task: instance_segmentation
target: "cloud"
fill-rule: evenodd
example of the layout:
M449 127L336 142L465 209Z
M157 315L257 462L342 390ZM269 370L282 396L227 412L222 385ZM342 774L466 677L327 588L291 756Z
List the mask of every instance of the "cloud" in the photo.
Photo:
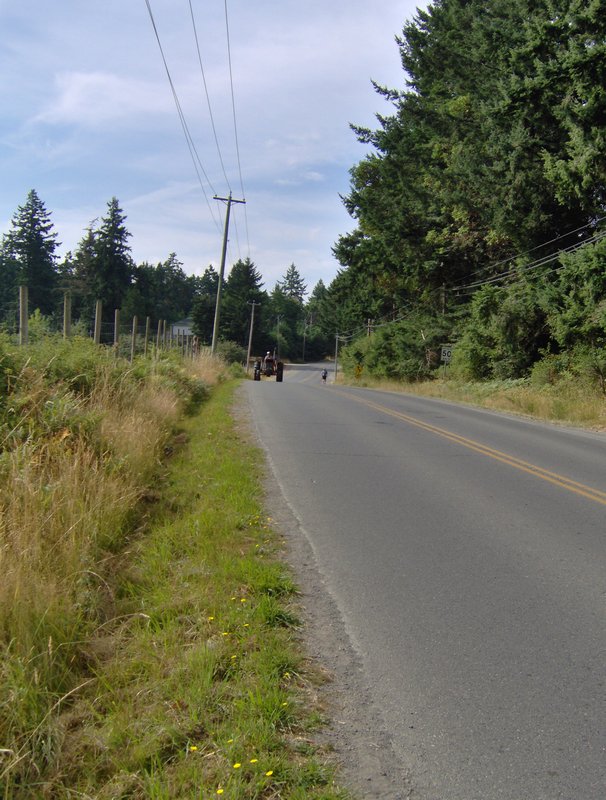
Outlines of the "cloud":
M158 91L158 86L150 82L125 78L114 74L96 71L87 73L79 72L64 72L55 77L55 94L44 110L37 115L33 121L57 125L95 126L102 125L119 120L127 121L131 124L140 124L142 115L167 113L166 98L163 93Z

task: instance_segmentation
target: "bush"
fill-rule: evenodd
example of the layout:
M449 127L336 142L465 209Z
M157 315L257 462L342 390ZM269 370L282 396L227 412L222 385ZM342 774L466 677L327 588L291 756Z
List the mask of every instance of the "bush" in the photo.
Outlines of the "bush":
M247 354L246 350L235 342L231 341L219 341L217 344L216 353L228 364L238 363L243 364L246 362Z

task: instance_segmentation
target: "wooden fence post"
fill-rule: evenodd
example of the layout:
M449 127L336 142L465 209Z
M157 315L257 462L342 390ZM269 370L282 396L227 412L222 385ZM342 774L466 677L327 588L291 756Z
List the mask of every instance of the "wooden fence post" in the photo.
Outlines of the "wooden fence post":
M28 286L19 286L19 345L25 345L28 343Z
M120 335L120 309L115 309L114 316L114 347L117 353L118 352Z
M150 328L151 320L149 316L147 316L146 319L145 335L144 348L144 355L147 356L148 348L148 343L150 332Z
M100 344L101 338L102 307L102 301L97 299L96 304L95 312L94 333L94 344Z
M64 294L64 302L63 325L63 338L66 339L71 336L71 294L68 290Z
M132 363L134 359L135 355L136 347L137 329L138 321L137 316L133 316L132 326L131 349L130 363Z

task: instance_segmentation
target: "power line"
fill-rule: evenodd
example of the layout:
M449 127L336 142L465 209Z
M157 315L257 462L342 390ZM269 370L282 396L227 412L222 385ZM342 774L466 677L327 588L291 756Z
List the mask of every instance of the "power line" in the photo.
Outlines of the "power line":
M562 255L572 253L588 245L597 243L606 237L606 232L600 232L582 242L578 242L555 253L537 260L529 264L514 268L500 275L481 281L462 286L453 287L448 291L452 292L472 294L477 289L483 286L497 284L515 275L532 271L560 259ZM549 270L549 273L557 272L564 268L564 264L560 266ZM516 281L512 281L510 285L521 282L521 277Z
M470 277L474 275L479 275L490 270L493 270L498 267L529 254L541 248L549 245L568 237L585 229L597 225L605 219L606 217L600 217L586 224L537 245L525 251L515 254L504 259L481 268L470 274Z
M201 170L211 190L216 193L199 157L182 109L167 62L161 42L159 34L149 0L145 0L153 28L160 51L179 117L193 164L201 187L212 218L218 228L218 222L216 219L202 180L200 173Z
M215 142L221 166L228 190L231 192L231 186L226 171L220 147L212 110L210 98L203 65L198 35L193 8L192 0L189 0L189 5L191 17L199 63L207 102L212 129Z
M229 70L231 94L231 100L236 153L242 198L245 198L244 188L242 174L236 111L234 87L232 66L230 34L228 9L227 0L224 0L225 17ZM250 245L246 204L244 209L248 253L250 253Z

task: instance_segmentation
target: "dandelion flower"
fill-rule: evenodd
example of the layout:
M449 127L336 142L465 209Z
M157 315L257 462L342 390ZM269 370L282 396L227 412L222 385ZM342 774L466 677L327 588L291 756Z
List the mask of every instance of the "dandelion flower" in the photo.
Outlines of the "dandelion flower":
M246 603L247 601L247 599L245 598L241 598L240 602L242 603Z
M241 763L237 762L233 765L234 770L235 769L237 769L241 768Z
M231 656L231 660L233 660L237 659L237 654L236 656L235 654Z
M273 770L270 770L265 773L265 774L268 778L269 777L273 775Z
M222 795L224 793L224 789L223 788L219 788L216 793L218 794L216 795Z
M232 738L228 740L227 741L228 744L233 743L234 739Z
M198 750L198 747L194 745L191 745L189 748L190 752L194 752Z
M215 619L214 616L208 616L207 620L209 621L213 621Z
M254 764L254 763L258 763L258 759L256 758L252 758L249 763Z

